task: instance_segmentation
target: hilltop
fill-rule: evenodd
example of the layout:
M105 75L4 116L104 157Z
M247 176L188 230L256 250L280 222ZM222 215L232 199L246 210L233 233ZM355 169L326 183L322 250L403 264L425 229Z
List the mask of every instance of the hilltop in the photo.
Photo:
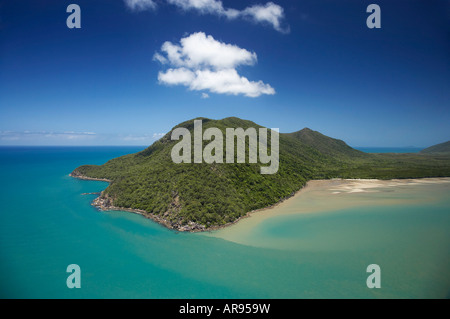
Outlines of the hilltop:
M425 154L450 154L450 141L446 141L448 142L441 143L424 149L420 151L420 153Z
M450 176L450 157L421 154L369 154L355 150L340 140L328 137L320 133L307 128L293 133L279 133L280 163L278 173L271 175L260 175L261 163L249 164L186 163L174 164L171 158L171 149L178 141L171 141L171 132L178 127L185 127L192 133L194 126L194 120L189 120L176 126L163 137L141 152L113 159L101 166L87 165L76 168L70 176L81 178L109 180L110 184L93 203L103 209L123 209L135 211L172 229L196 231L209 229L234 222L251 211L273 205L291 196L305 185L308 180L315 179L344 178L376 178L381 179L404 178L437 177ZM253 122L233 117L220 120L198 118L203 120L203 130L212 127L218 128L223 132L228 128L263 128Z
M317 150L322 153L335 157L364 157L366 154L360 151L354 149L347 145L344 141L337 139L332 138L324 135L319 132L307 128L301 130L293 133L289 133L285 135L291 136L299 140L303 143Z

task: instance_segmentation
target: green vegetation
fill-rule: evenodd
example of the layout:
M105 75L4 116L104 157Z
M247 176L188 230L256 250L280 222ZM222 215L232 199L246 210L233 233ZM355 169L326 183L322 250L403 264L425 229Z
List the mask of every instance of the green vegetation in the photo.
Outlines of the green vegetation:
M422 150L420 153L425 154L450 154L450 141L448 141L446 142L432 146Z
M261 163L249 164L201 164L173 163L171 157L172 147L179 141L171 141L171 131L142 152L124 156L111 160L100 166L87 165L76 168L71 175L108 179L113 181L100 197L110 200L114 206L144 210L166 221L170 228L180 229L191 222L205 227L218 226L234 221L250 211L272 205L293 194L305 185L308 180L315 179L344 178L375 178L380 179L438 177L450 176L450 156L439 154L367 154L351 148L343 141L331 138L309 129L304 129L294 133L280 134L280 164L278 172L272 175L260 175ZM235 118L212 120L203 118L203 130L214 126L222 130L224 137L226 127L258 128L262 127L252 122ZM192 133L193 129L193 119L175 126L188 128Z

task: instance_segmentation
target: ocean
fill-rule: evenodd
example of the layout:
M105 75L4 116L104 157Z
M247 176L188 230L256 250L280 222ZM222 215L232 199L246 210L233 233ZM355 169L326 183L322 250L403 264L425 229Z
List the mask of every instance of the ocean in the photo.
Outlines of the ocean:
M248 218L231 227L209 233L182 233L173 231L135 214L124 212L100 212L89 204L97 195L81 195L101 191L108 186L106 182L76 180L68 176L73 169L84 164L101 164L115 157L140 151L143 147L0 147L0 298L449 298L450 280L450 210L449 183L415 183L378 186L373 193L368 189L337 187L315 188L285 205L283 213ZM371 264L379 264L381 271L381 289L368 289L366 267ZM66 282L69 275L66 270L69 264L78 264L81 270L81 288L68 289ZM314 212L298 213L305 207L318 207Z

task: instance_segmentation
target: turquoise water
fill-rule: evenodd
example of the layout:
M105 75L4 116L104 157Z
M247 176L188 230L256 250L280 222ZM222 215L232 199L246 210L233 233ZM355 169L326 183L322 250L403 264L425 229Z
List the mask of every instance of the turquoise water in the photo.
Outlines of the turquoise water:
M76 167L83 164L100 164L119 155L136 152L141 148L122 147L82 148L17 148L0 148L0 173L2 184L0 191L0 297L5 298L351 298L392 298L449 297L450 202L448 185L434 185L435 201L426 201L403 205L356 208L315 214L283 216L268 220L254 231L262 241L281 243L272 247L239 244L202 234L176 233L138 215L124 212L99 212L89 204L96 196L80 194L101 191L108 185L104 182L84 181L71 178L67 175ZM375 263L382 268L382 289L373 290L366 288L366 266ZM78 264L81 269L81 289L69 289L66 285L68 264Z

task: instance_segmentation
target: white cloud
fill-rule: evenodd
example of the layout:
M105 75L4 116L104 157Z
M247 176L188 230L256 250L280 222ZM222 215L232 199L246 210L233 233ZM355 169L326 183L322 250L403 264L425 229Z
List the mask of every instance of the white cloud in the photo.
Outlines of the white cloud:
M201 98L204 99L208 99L209 97L209 95L208 94L203 92L201 95Z
M166 133L154 133L153 136L154 139L158 139L162 138L165 134Z
M0 140L9 141L23 141L30 141L38 139L51 140L82 140L91 139L95 137L96 133L92 132L82 132L68 131L64 132L44 131L35 131L35 132L26 130L28 131L17 132L11 131L0 131Z
M177 6L185 10L196 10L203 14L208 13L226 17L230 19L235 19L241 17L245 17L249 18L255 22L267 23L273 26L275 30L282 32L289 32L288 28L284 29L281 27L281 23L284 18L284 11L282 7L272 2L269 2L264 5L255 5L246 8L241 11L234 9L227 9L223 7L222 1L216 0L167 0L168 2Z
M195 73L185 68L179 68L177 69L170 69L165 72L159 72L158 77L158 81L165 84L172 85L182 85L189 86L189 85L195 78Z
M127 7L134 11L142 11L156 8L156 3L152 0L125 0L125 5L126 3Z
M281 22L284 17L284 11L282 7L269 1L266 5L255 5L247 8L242 11L240 15L251 18L253 21L271 24L277 31L286 33L289 32L289 28L281 28Z
M225 17L229 19L246 18L258 23L266 23L271 25L276 30L284 33L289 32L289 28L284 28L281 26L284 19L284 11L282 7L272 2L269 2L264 5L260 4L254 5L241 10L230 8L225 8L221 0L165 0L170 4L174 5L186 11L196 11L202 14L211 14ZM156 8L156 4L154 0L125 0L125 2L129 8L135 11L151 10Z
M275 90L271 86L260 81L257 82L251 81L244 77L239 75L235 69L225 69L220 71L202 70L196 70L194 80L190 83L189 88L192 90L208 90L213 93L237 95L242 94L249 97L257 97L263 94L267 94L271 95L275 94Z
M166 58L160 54L159 53L155 53L153 57L154 62L155 61L158 61L163 64L167 63L168 62Z
M256 54L240 48L235 45L227 44L217 41L211 36L207 36L202 31L191 35L180 40L180 45L174 44L170 42L165 42L160 50L167 55L167 59L157 52L153 58L163 63L168 62L172 65L193 68L208 67L212 67L216 69L233 68L241 64L248 65L256 64L257 58Z
M152 134L133 135L119 136L119 137L121 140L129 142L143 142L150 143L155 140L157 140L164 136L166 134L164 133L154 133Z
M169 3L177 6L185 10L194 9L199 11L203 13L215 13L225 11L221 1L213 0L167 0Z
M159 83L169 85L183 85L187 87L191 90L200 91L204 90L215 93L236 95L241 94L250 97L257 97L263 94L274 95L275 91L271 86L260 81L250 81L246 78L238 74L236 67L240 65L252 65L256 63L257 59L256 53L250 52L235 45L227 44L216 40L211 36L207 36L202 32L198 32L181 39L179 44L174 44L170 42L165 42L160 49L162 53L156 53L154 59L164 64L168 64L172 67L167 70L159 72L158 77Z
M240 11L235 9L227 8L227 9L223 7L222 1L216 0L167 0L169 3L177 6L184 10L195 10L202 14L213 14L221 16L225 16L230 19L238 18Z
M113 133L97 133L86 131L32 131L27 130L23 131L0 131L0 145L70 145L74 146L101 145L147 145L164 136L164 133L154 133L130 135L125 135Z

